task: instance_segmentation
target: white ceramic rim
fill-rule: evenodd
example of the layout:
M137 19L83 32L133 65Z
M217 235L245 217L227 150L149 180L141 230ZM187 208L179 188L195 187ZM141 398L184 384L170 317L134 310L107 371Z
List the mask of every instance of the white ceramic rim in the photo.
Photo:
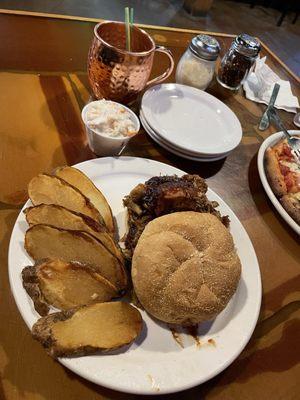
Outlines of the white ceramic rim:
M282 131L275 133L268 137L261 145L258 154L257 162L259 175L263 186L266 193L273 205L281 216L294 231L300 236L300 227L287 212L283 207L280 202L275 195L272 190L267 179L265 170L264 165L264 160L265 152L267 148L276 144L280 139L284 138L284 134ZM293 135L300 135L300 130L288 130L289 133Z
M159 145L163 147L163 148L179 157L180 157L194 161L199 162L212 162L221 160L227 157L227 156L230 152L218 157L199 157L193 156L180 151L179 149L175 149L174 146L169 145L154 132L149 126L145 120L141 110L140 117L141 123L145 130L152 139Z
M204 155L219 156L232 151L240 144L242 137L243 133L241 125L239 120L235 113L224 103L214 96L202 90L192 87L185 85L174 83L167 83L153 86L147 90L144 94L142 98L141 105L141 109L143 113L144 118L153 131L160 137L161 137L166 141L174 145L167 137L160 132L160 128L156 125L155 120L151 122L151 117L145 106L145 101L147 101L147 98L160 90L171 90L177 87L179 87L184 91L188 93L195 94L200 97L199 98L201 102L201 97L205 97L214 103L226 113L231 118L233 126L235 125L234 129L236 130L236 138L227 149L224 145L225 150L222 152L215 152L201 151L201 153L190 148L184 147L180 145L176 144L176 148L177 147L182 151L188 152L193 154L196 156L200 154ZM156 100L150 98L152 102Z
M147 133L149 133L148 131L150 131L152 135L156 137L159 142L159 143L163 143L169 148L173 149L179 153L194 157L195 161L197 159L203 159L207 160L211 159L211 160L224 158L231 153L231 152L232 151L221 154L218 156L205 154L188 152L189 151L184 151L176 147L176 145L160 137L147 122L143 114L142 110L140 110L140 120L145 130L145 126L146 126L148 130Z
M117 141L127 141L129 140L138 134L140 130L140 122L138 116L129 108L120 103L114 101L102 99L99 100L91 101L84 106L81 112L81 117L84 124L86 128L87 129L91 131L95 134L101 136L102 138ZM128 136L122 137L116 137L108 136L97 131L96 131L87 124L85 120L85 116L88 108L91 104L97 103L103 101L109 102L126 109L130 114L132 118L132 120L135 124L136 128L136 132L134 135L127 137Z

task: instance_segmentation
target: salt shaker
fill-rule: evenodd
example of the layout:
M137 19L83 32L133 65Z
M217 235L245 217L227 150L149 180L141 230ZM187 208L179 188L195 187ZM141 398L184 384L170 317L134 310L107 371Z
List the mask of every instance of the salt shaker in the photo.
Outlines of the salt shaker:
M214 75L216 60L220 51L220 47L218 42L214 37L202 34L193 38L189 46L179 61L176 72L176 82L182 84L195 87L204 90L208 87Z
M259 41L255 38L246 34L241 34L235 38L228 51L224 56L221 62L217 75L217 81L223 86L232 90L237 90L245 80L259 53L261 47Z

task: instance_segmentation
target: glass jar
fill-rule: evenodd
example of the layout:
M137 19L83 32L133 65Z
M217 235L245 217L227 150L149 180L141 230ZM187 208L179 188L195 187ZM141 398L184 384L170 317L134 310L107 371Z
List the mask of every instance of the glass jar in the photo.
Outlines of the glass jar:
M216 39L207 35L199 35L193 38L189 46L179 61L176 72L176 82L182 84L195 87L199 89L205 90L213 79L215 68L215 63L220 51L220 46Z
M235 38L228 51L224 56L218 69L217 80L222 86L232 90L237 90L246 79L250 70L254 63L259 53L261 47L259 42L257 39L246 34L241 34Z

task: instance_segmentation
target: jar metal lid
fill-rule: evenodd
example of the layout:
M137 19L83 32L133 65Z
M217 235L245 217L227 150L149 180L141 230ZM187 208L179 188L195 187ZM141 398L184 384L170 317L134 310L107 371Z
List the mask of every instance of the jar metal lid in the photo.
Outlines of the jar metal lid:
M235 38L233 42L233 46L235 50L242 54L246 56L252 57L256 57L260 51L261 47L260 43L256 38L244 33L239 35Z
M191 44L190 42L189 48L195 55L203 59L211 61L216 60L219 54L220 50L220 46L217 40L214 38L210 36L202 34L200 34L192 39Z

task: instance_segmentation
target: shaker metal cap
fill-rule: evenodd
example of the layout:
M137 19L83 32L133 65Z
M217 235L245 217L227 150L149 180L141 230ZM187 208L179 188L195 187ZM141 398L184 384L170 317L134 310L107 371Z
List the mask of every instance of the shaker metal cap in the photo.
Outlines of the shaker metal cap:
M235 38L233 43L236 50L240 53L246 56L252 57L256 57L260 51L261 47L260 42L255 38L247 34L244 33L239 35Z
M220 50L220 46L217 40L214 38L210 36L202 34L199 35L193 38L189 46L190 50L197 56L202 58L206 60L212 60L210 61L216 60L219 54Z

